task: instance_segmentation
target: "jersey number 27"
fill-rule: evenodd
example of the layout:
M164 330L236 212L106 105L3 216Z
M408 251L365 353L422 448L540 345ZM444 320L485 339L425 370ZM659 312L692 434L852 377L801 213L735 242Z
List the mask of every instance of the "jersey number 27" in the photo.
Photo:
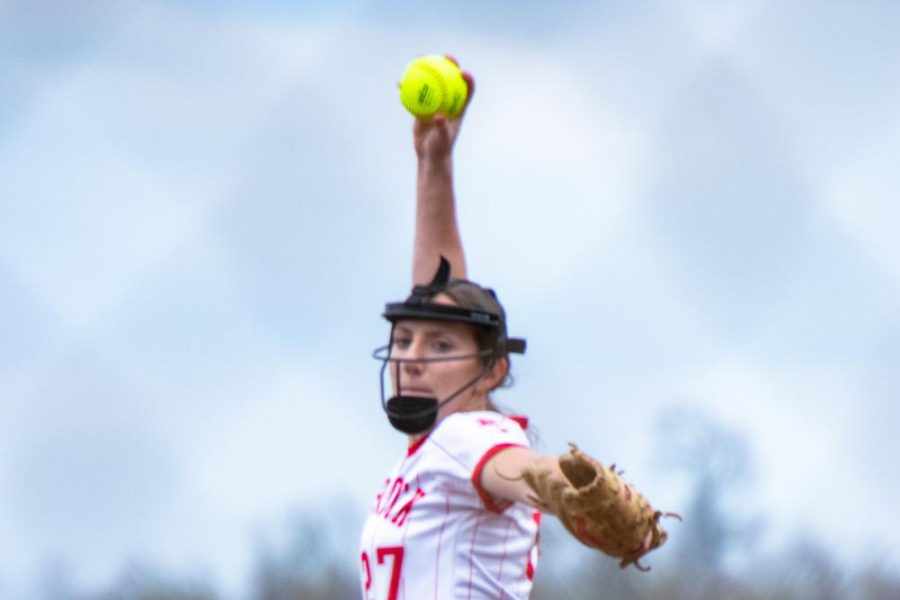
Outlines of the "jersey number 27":
M391 558L391 570L388 597L384 600L397 600L404 554L404 548L401 546L393 546L389 547L380 547L375 549L377 565L385 565L388 558ZM362 552L361 557L363 573L364 585L367 597L371 590L373 582L372 575L372 567L368 553Z

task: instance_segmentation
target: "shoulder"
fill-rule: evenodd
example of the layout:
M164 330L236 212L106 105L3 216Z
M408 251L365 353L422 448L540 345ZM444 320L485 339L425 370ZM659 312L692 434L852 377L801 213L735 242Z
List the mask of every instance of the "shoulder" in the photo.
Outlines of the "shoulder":
M458 473L459 478L466 480L466 488L475 492L479 506L497 514L504 512L512 503L499 497L492 496L482 485L482 474L487 464L497 455L509 448L530 448L522 423L511 417L491 411L478 411L476 412L457 413L447 417L435 432L435 445L446 453L456 465L462 468Z
M524 417L513 418L501 413L489 410L458 412L447 416L441 423L438 429L444 429L448 431L471 430L523 431L523 425Z
M504 442L519 445L528 445L528 439L523 427L523 423L506 415L492 411L472 411L450 414L443 420L431 435L437 442L455 445L460 444L473 444L477 446Z

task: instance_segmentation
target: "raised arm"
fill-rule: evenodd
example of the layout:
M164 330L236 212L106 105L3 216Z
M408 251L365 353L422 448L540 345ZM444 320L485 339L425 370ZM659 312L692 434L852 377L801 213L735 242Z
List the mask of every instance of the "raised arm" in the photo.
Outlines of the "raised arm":
M413 127L413 137L417 160L416 213L412 280L414 284L424 284L432 279L441 255L445 256L451 264L451 277L466 278L466 265L462 242L457 220L453 182L453 150L466 109L460 116L450 121L441 116L429 121L417 119ZM462 73L468 85L467 108L474 91L474 83L470 74Z

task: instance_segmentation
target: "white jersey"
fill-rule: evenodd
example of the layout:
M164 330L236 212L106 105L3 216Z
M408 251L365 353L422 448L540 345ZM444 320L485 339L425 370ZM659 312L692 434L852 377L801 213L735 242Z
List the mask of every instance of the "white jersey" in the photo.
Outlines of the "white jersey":
M530 446L520 421L492 411L456 412L444 418L430 434L412 446L390 473L365 524L361 542L362 592L364 600L526 600L531 590L537 556L537 541L540 513L525 504L495 501L480 486L481 471L487 460L499 451L510 446Z

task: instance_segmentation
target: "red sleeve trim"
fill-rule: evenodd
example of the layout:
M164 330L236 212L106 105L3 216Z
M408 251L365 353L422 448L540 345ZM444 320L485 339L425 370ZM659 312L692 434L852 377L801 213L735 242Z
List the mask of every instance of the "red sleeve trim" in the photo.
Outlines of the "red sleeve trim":
M525 448L525 445L513 443L502 443L494 446L487 450L474 468L471 479L472 483L484 505L487 510L496 514L500 514L514 503L507 500L497 501L481 486L481 475L484 467L489 460L499 452L510 447Z

